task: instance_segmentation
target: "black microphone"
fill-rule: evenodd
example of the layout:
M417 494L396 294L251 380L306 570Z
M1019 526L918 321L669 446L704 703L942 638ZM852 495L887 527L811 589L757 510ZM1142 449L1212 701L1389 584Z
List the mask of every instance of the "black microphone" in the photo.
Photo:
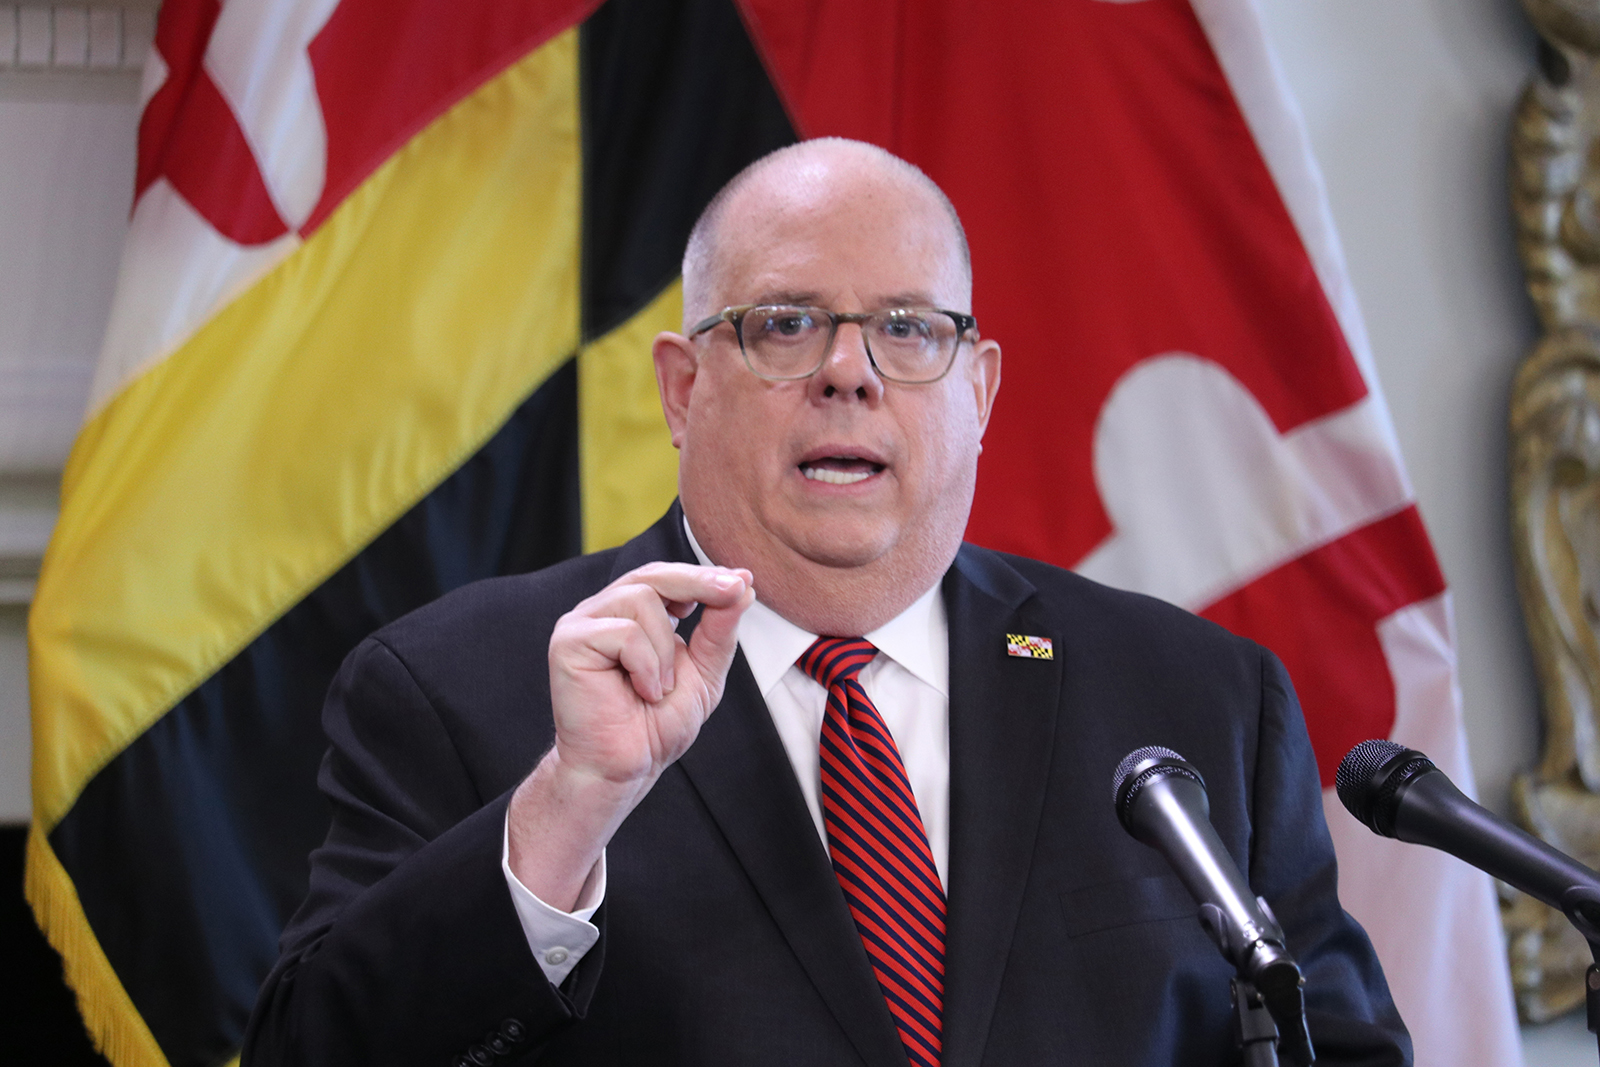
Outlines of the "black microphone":
M1424 754L1387 740L1369 740L1356 745L1339 764L1335 786L1342 802L1351 814L1378 834L1442 850L1562 911L1591 943L1600 944L1600 874L1490 812L1466 797Z
M1155 746L1135 750L1120 762L1113 776L1113 800L1119 820L1132 837L1162 853L1200 907L1200 922L1241 977L1254 985L1280 1029L1283 1048L1297 1062L1310 1065L1314 1057L1304 1017L1303 976L1285 944L1285 934L1263 899L1255 896L1210 822L1208 798L1200 772L1171 749Z

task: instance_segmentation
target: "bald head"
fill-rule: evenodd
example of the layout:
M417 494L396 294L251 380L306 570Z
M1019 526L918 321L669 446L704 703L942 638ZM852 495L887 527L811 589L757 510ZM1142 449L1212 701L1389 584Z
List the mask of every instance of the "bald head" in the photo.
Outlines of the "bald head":
M958 214L942 190L920 168L874 145L840 138L823 138L796 143L763 156L740 171L716 194L698 219L689 236L682 266L685 325L720 311L727 280L722 275L726 265L722 256L724 224L744 211L788 210L805 212L832 198L883 195L926 206L926 224L942 228L947 233L964 300L956 310L970 310L971 270L969 246Z

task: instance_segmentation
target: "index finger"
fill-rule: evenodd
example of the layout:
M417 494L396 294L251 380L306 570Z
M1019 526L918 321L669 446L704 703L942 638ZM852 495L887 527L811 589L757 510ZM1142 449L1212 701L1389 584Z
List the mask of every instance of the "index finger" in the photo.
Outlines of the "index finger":
M651 588L665 603L670 614L682 619L692 612L697 603L713 607L726 607L738 602L753 581L749 570L680 563L657 562L645 565L622 576L612 585L639 584Z

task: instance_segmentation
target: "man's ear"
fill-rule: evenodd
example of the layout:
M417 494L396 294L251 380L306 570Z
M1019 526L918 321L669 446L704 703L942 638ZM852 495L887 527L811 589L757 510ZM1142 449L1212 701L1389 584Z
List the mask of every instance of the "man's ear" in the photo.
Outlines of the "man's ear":
M986 429L1001 380L1001 349L997 342L985 339L977 342L975 346L971 377L971 382L974 389L980 435Z
M682 335L671 332L661 332L653 341L652 352L661 403L674 448L681 449L687 425L690 400L698 367L692 343Z

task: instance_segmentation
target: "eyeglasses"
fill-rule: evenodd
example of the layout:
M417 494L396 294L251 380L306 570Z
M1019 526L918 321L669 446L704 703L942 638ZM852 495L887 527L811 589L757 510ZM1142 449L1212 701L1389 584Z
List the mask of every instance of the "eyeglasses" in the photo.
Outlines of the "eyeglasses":
M962 338L977 326L974 316L954 311L923 308L894 308L864 313L837 313L824 308L783 305L746 305L729 307L695 325L688 335L691 340L723 323L733 325L745 362L751 371L764 379L782 381L809 378L821 369L831 351L840 324L860 324L867 356L877 374L883 379L904 384L928 384L944 377L952 366Z

